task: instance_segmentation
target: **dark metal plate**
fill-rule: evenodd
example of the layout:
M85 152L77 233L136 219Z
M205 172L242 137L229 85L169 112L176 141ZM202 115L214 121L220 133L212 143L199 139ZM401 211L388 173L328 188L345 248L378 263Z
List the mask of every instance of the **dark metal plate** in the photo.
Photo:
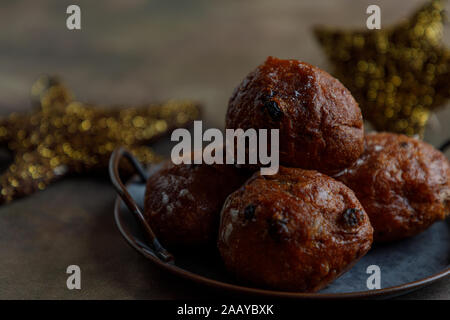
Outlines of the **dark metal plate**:
M401 295L429 284L450 274L450 227L448 221L438 222L424 232L412 238L385 245L377 245L350 270L324 289L317 293L299 293L275 291L243 286L233 279L226 271L216 250L212 248L210 253L192 251L174 252L175 263L166 263L157 258L148 245L143 230L119 197L115 206L115 218L118 228L129 244L150 260L170 272L203 284L226 290L230 290L244 294L277 297L302 298L350 298L389 297ZM381 289L373 290L368 290L366 283L369 276L366 272L369 265L378 265L381 270ZM142 207L146 185L133 179L125 186L133 199Z

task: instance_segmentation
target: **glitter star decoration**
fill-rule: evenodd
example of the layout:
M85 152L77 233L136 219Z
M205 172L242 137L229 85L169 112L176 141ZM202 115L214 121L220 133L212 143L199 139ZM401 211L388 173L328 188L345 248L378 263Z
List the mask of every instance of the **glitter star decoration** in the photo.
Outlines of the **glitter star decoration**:
M315 34L334 67L334 73L352 93L360 105L364 117L379 131L390 131L412 135L422 135L431 111L445 104L450 95L450 51L442 45L444 3L439 0L434 0L426 4L404 22L387 29L359 31L342 31L321 27L315 28Z
M106 169L111 152L118 146L124 146L129 150L143 163L151 163L160 159L146 144L177 127L186 126L198 117L200 110L198 105L189 101L170 101L160 104L153 104L130 108L108 108L89 105L73 100L70 92L55 78L43 77L32 86L32 96L37 110L24 114L13 113L4 118L0 118L0 143L13 153L13 162L0 177L0 204L6 203L18 198L46 188L49 184L66 175L90 172Z

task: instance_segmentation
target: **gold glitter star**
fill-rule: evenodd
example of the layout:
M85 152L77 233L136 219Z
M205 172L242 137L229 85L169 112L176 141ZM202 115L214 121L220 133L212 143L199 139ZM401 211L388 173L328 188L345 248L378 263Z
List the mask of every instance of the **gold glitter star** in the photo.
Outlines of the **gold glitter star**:
M0 178L0 203L4 203L46 188L48 184L66 175L105 169L112 151L119 146L124 146L133 153L141 162L148 163L160 160L146 144L176 127L185 126L199 116L199 106L189 101L171 101L161 104L148 105L132 108L114 109L92 106L73 100L69 91L57 79L44 77L33 85L32 93L38 110L25 114L12 114L0 120L0 145L6 146L14 155L13 162Z
M450 51L442 46L443 16L443 3L439 0L435 0L428 3L403 23L386 29L362 31L338 31L327 28L315 28L315 34L335 68L335 74L352 93L360 105L364 117L372 123L377 131L392 131L412 135L417 134L422 135L431 110L443 105L450 96Z

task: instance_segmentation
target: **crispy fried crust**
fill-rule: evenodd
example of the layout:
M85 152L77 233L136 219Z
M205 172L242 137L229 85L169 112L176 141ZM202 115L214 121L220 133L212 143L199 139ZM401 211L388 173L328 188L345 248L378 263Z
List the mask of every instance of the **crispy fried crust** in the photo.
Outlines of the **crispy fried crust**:
M335 178L343 182L353 190L368 214L373 227L375 241L383 242L397 240L418 234L436 221L444 219L450 210L450 169L449 162L444 155L427 143L402 135L387 133L368 134L365 139L365 152L353 165L335 176Z
M145 200L145 214L148 222L157 236L164 245L171 247L180 247L199 245L213 244L216 238L221 207L227 196L242 185L248 177L248 173L237 169L230 165L174 165L171 161L167 161L161 168L148 179Z
M314 292L324 287L348 269L370 249L372 241L372 229L367 216L353 192L343 184L316 171L280 167L279 173L272 176L262 176L258 173L248 180L245 185L230 195L224 205L221 217L218 241L218 247L227 268L241 279L260 286L291 291Z
M350 93L339 81L320 69L298 60L285 60L269 57L265 63L249 74L235 90L230 99L226 119L226 127L232 129L243 128L267 129L276 128L280 129L280 163L286 166L317 170L329 173L347 166L357 159L363 150L363 119L358 105Z

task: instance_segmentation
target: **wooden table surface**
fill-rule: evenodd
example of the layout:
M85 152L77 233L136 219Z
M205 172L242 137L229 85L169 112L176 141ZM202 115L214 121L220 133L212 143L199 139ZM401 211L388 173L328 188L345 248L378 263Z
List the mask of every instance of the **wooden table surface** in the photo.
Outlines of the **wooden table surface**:
M330 66L311 33L312 26L320 24L359 28L365 27L366 11L368 4L379 4L382 11L382 26L386 26L408 16L423 0L394 1L344 0L335 1L315 0L302 1L292 0L275 1L265 0L239 1L147 1L141 0L115 1L76 1L82 12L82 31L68 31L65 26L66 8L73 1L8 1L0 2L0 115L30 109L29 96L31 83L41 74L59 74L83 102L130 105L171 98L190 98L203 102L205 106L205 121L222 129L228 99L233 89L245 75L269 55L286 58L298 58L330 71ZM221 298L224 294L191 284L160 271L127 246L113 223L113 205L115 194L107 179L95 177L75 177L56 183L47 190L0 208L0 299L114 299ZM450 109L448 105L433 116L427 129L426 140L436 145L450 135ZM450 278L405 296L411 299L450 299ZM69 291L66 287L66 267L73 263L82 268L82 291ZM450 28L447 24L445 31L445 43L450 47Z

